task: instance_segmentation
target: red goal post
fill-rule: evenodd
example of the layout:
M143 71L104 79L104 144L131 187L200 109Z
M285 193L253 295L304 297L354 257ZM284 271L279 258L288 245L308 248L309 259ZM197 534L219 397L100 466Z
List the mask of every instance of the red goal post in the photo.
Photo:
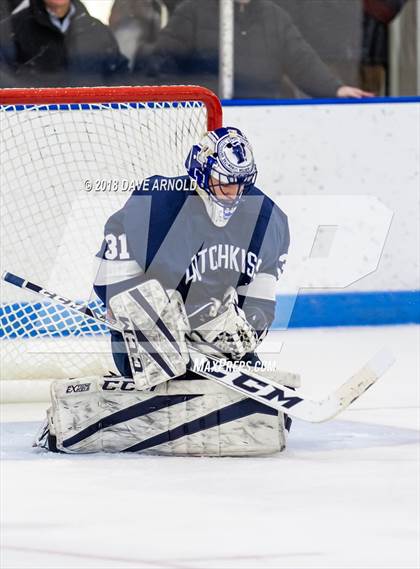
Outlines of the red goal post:
M208 130L213 130L222 126L222 109L220 101L214 93L206 88L198 86L170 86L109 87L53 88L0 89L0 105L30 105L77 104L102 103L177 102L197 101L203 103L207 110L207 124Z
M156 174L173 176L186 174L184 163L190 147L207 131L222 126L222 107L215 93L198 86L147 86L137 87L50 88L46 89L0 89L0 184L2 208L0 258L0 271L10 271L66 296L98 308L98 302L92 290L93 274L92 262L102 238L103 226L107 218L124 204L135 185L145 177ZM34 381L105 373L112 364L106 330L2 282L0 286L0 378L15 386L18 378L35 387ZM6 399L14 399L20 388L4 393Z

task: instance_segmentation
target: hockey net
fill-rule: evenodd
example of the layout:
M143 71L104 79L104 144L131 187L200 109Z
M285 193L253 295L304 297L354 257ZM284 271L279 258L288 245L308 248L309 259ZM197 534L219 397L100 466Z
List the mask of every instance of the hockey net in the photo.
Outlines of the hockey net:
M185 174L184 162L190 148L206 131L221 126L222 115L220 103L214 94L202 87L158 87L0 90L0 108L1 264L1 272L9 271L51 290L99 310L101 306L93 291L92 285L96 268L95 255L101 245L104 224L108 217L123 205L137 184L145 177L156 174L172 176ZM2 281L0 285L0 322L1 378L8 389L2 396L14 400L15 380L44 380L102 374L114 369L109 346L107 329Z

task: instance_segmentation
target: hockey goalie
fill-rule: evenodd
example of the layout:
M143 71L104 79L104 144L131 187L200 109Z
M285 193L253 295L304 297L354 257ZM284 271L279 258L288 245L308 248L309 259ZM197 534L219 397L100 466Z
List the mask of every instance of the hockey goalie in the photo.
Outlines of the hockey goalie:
M208 355L222 367L243 366L264 373L256 352L274 318L276 282L282 273L289 245L288 218L271 199L255 186L257 171L250 143L239 129L231 127L208 132L191 150L186 160L186 175L172 178L156 175L146 179L132 194L123 208L112 215L106 223L103 243L97 255L98 267L94 288L106 308L108 318L116 324L111 330L112 353L120 375L54 382L52 389L52 405L47 414L47 421L37 438L36 445L54 451L73 453L90 452L145 452L172 455L229 456L263 455L284 450L290 419L283 413L204 377L200 372L203 356ZM291 375L287 386L295 387L298 378Z

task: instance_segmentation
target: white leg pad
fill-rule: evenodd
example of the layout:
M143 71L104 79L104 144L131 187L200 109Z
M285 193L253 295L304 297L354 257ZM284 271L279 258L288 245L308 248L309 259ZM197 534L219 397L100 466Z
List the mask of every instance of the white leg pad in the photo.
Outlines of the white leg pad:
M78 380L56 381L52 387L52 407L49 411L50 430L55 432L57 449L67 453L118 452L144 452L163 455L220 456L246 456L271 454L285 449L286 441L283 415L208 380L175 380L161 384L152 390L137 391L132 380L119 377L90 377Z

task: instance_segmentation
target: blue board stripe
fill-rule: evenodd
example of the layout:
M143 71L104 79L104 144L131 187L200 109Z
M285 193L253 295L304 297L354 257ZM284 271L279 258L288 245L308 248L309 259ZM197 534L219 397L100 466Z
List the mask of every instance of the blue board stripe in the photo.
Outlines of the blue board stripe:
M377 291L371 292L302 294L297 297L296 302L293 296L283 295L277 297L275 318L272 325L273 329L312 327L420 324L420 290L412 291ZM107 327L90 321L66 309L47 302L30 303L23 302L0 305L0 338L20 338L86 336L105 335L108 331ZM99 303L90 303L91 307L99 312L102 308ZM290 323L287 319L294 303Z
M339 98L301 99L226 99L222 100L222 107L228 107L253 106L306 106L329 105L361 105L384 104L397 104L420 103L420 96L409 96L407 97L377 97L361 99L357 99L347 98L343 99Z
M361 105L384 104L397 104L420 103L420 96L408 96L406 97L378 97L359 99L348 98L290 99L223 99L221 102L223 107L254 106L307 106L330 105ZM137 109L154 108L157 106L160 108L168 108L172 106L187 107L198 107L203 105L200 101L181 101L176 103L161 102L159 103L138 103L134 102L118 103L71 103L55 104L53 103L40 105L26 104L12 105L8 104L0 105L3 110L12 112L36 109L38 111L72 111L99 110L129 108Z
M285 295L277 297L275 318L271 328L275 329L311 327L350 326L363 326L413 324L420 324L420 290L413 291L398 291L351 293L302 294L297 297L289 322L290 307L293 303L294 297Z

